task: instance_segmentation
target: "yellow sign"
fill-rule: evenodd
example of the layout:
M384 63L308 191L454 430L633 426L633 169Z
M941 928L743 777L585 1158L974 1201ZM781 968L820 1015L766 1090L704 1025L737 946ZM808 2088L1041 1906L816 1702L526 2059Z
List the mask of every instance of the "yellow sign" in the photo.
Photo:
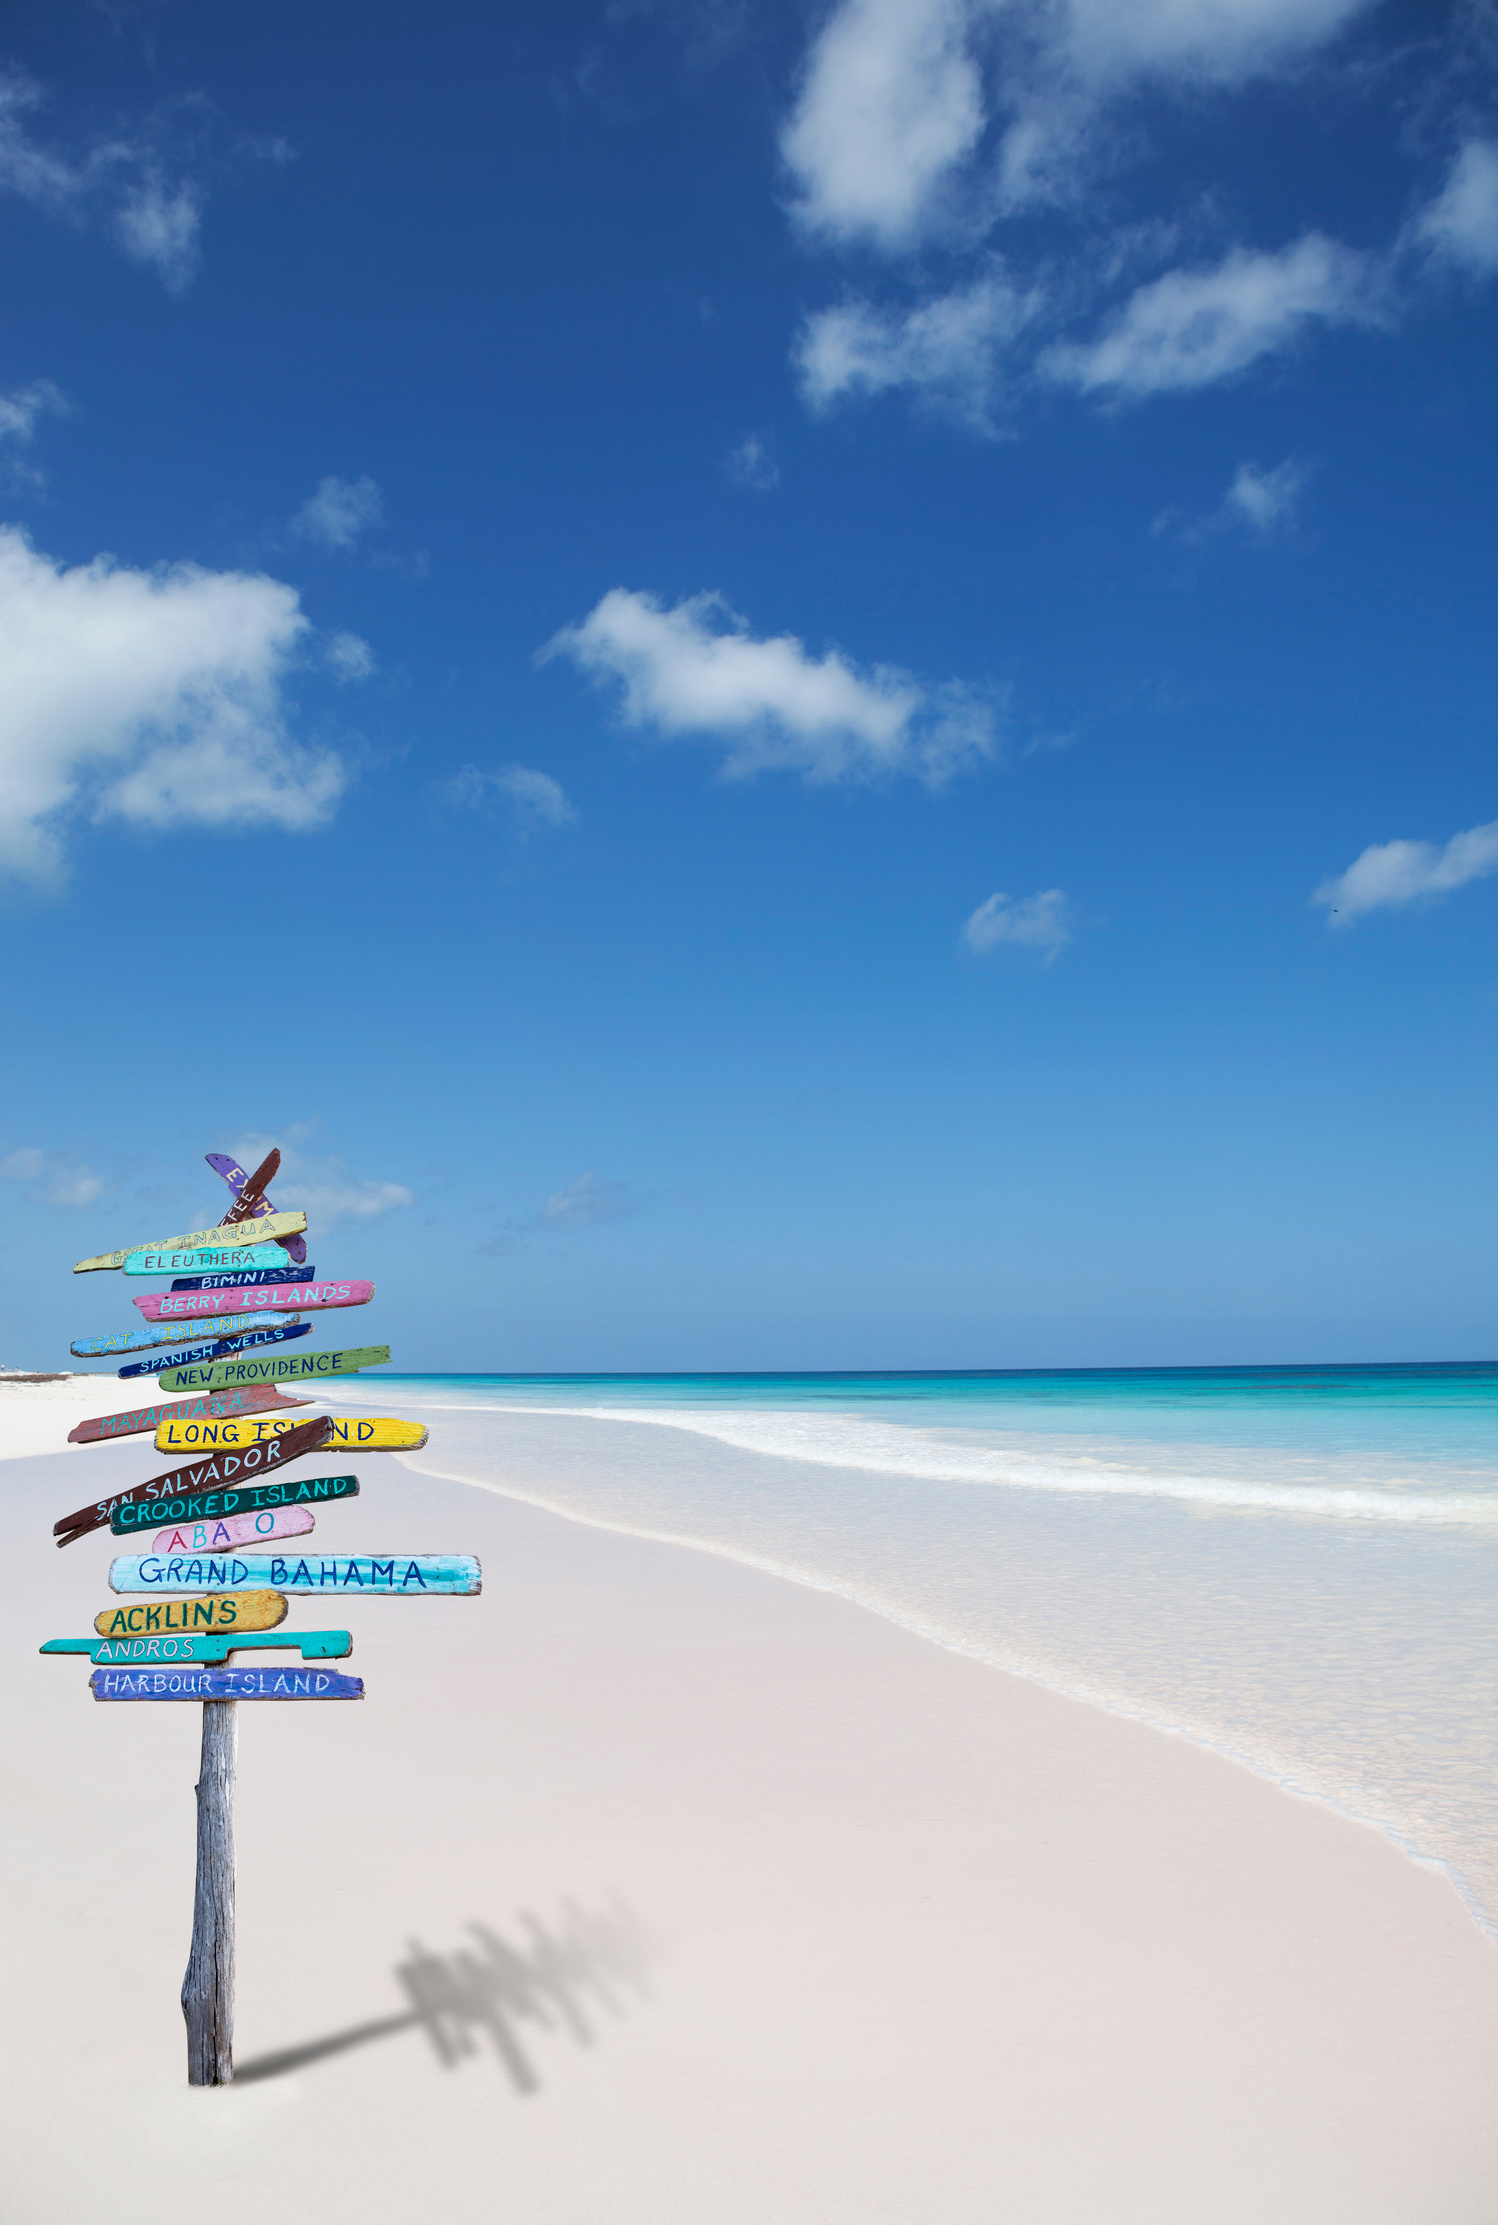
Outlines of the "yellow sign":
M157 1426L155 1446L163 1452L212 1451L247 1447L285 1433L297 1418L268 1415L198 1420L168 1420ZM429 1433L424 1425L386 1417L334 1417L330 1435L316 1448L318 1458L371 1450L413 1450L425 1444Z
M131 1252L147 1250L155 1252L201 1249L245 1244L247 1230L253 1228L253 1243L258 1244L304 1233L307 1226L305 1213L299 1211L276 1213L230 1227L220 1225L145 1243L137 1243L116 1251L83 1259L75 1264L74 1273L107 1269L122 1269Z
M272 1589L260 1589L209 1596L165 1598L112 1607L95 1616L94 1628L101 1637L117 1638L200 1631L263 1631L282 1623L288 1611L287 1595Z

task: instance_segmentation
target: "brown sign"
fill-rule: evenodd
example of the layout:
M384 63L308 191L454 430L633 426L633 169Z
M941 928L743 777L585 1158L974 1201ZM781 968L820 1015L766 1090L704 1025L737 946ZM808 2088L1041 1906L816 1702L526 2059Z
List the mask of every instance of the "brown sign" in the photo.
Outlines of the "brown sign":
M164 1420L222 1418L305 1405L312 1402L305 1398L287 1397L271 1386L220 1391L172 1401L162 1401L117 1414L87 1419L69 1431L68 1443L104 1442L127 1435L154 1431Z
M87 1506L53 1524L59 1547L109 1524L116 1508L145 1501L176 1498L184 1494L214 1491L233 1485L263 1482L292 1461L322 1445L333 1431L332 1417L323 1415L293 1426L284 1433L241 1448L222 1449L210 1457L173 1470Z

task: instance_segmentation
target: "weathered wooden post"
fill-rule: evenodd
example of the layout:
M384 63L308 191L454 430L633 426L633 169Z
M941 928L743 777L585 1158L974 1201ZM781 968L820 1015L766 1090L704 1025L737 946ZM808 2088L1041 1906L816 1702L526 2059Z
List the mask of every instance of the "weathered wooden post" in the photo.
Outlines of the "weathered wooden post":
M180 1999L187 2027L189 2084L199 2087L232 2083L235 1968L235 1883L233 1813L237 1747L237 1701L204 1701L200 1775L197 1787L197 1860L192 1945Z

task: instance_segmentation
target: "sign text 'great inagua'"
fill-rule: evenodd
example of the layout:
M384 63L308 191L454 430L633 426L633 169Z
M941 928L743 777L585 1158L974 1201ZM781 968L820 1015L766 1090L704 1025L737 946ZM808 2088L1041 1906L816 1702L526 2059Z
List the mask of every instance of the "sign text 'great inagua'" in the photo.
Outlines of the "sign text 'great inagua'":
M147 1251L162 1252L242 1247L242 1237L218 1223L211 1227L138 1243L77 1261L74 1273L121 1269L132 1252ZM270 1215L258 1221L254 1231L257 1242L300 1235L307 1227L305 1213L298 1211Z

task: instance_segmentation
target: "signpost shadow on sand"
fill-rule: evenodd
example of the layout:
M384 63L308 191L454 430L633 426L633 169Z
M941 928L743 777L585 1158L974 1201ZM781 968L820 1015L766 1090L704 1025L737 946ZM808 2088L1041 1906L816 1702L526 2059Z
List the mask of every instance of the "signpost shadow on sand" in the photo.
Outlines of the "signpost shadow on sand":
M517 2026L530 2024L582 2047L595 2044L599 2008L619 2017L650 1995L649 1975L662 1959L662 1943L617 1895L591 1912L569 1897L551 1927L526 1910L517 1917L518 1945L478 1920L468 1923L466 1942L444 1956L413 1940L392 1973L410 2007L238 2063L236 2085L282 2076L327 2058L418 2027L424 2029L440 2066L451 2071L480 2052L486 2036L516 2095L536 2094L543 2084Z

